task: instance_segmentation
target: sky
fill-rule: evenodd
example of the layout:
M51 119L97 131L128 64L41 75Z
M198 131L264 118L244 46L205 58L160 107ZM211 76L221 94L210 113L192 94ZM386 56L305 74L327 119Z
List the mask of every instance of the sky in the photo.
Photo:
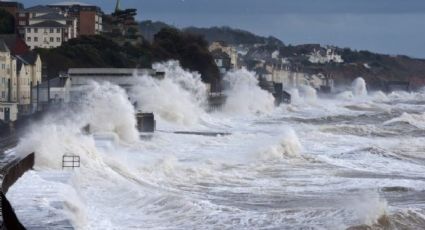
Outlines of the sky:
M138 8L138 20L145 20L162 21L181 28L189 26L205 27L216 26L229 26L235 28L244 29L263 36L274 36L280 39L286 44L293 44L318 43L324 45L332 45L395 55L400 54L421 58L425 58L425 0L121 0L121 8ZM83 2L100 6L106 14L110 12L115 8L115 0L80 0ZM60 2L60 0L20 0L27 7L40 4L46 4Z

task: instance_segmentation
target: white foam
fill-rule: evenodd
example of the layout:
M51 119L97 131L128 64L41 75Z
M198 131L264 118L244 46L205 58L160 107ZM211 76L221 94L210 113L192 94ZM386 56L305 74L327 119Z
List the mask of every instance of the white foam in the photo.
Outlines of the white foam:
M224 111L229 113L246 114L266 113L270 113L274 108L274 97L267 91L263 90L259 87L257 78L256 78L254 73L250 72L245 69L238 70L229 72L225 75L224 80L228 86L225 92L227 96L226 102L224 106Z
M133 101L137 102L137 109L147 112L153 112L166 121L187 125L192 125L198 123L205 114L205 107L207 96L207 86L202 82L199 74L183 70L180 66L178 62L171 61L165 63L153 65L156 70L165 72L165 78L162 80L155 79L150 76L135 76L135 83L130 92L130 96Z

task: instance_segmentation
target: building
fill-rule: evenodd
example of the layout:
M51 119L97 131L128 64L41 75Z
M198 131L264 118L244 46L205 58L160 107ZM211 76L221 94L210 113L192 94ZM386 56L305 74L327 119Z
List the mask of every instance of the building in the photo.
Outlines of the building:
M20 46L19 37L6 35L0 35L0 119L4 119L10 121L15 121L18 115L24 115L32 112L31 99L31 87L40 83L41 81L41 76L42 64L39 55L34 52L28 51L24 53L23 50L15 48ZM11 51L15 49L20 52Z
M0 102L9 102L16 101L16 96L14 99L13 95L16 94L16 89L14 90L13 86L16 86L17 82L16 81L16 60L12 55L4 40L0 40Z
M16 18L17 13L24 8L23 4L19 3L19 2L1 1L0 2L0 9L2 9L8 12Z
M38 99L33 97L31 92L33 87L41 83L42 69L42 63L39 55L34 52L30 52L23 55L17 55L16 57L17 69L16 67L17 77L17 100L19 113L22 115L29 114L33 112L33 108L32 103Z
M211 52L211 53L214 60L216 64L219 69L221 74L223 75L228 71L230 70L232 66L231 63L231 59L228 54L218 49L215 50Z
M152 69L142 69L120 68L72 68L68 70L67 75L70 79L72 83L71 96L71 101L77 101L81 97L85 87L93 82L109 82L116 85L120 86L126 90L130 90L135 80L134 76L151 76L160 79L164 78L165 73L161 72L157 72Z
M17 14L17 23L18 33L22 36L24 36L25 32L25 28L23 27L30 25L30 19L38 17L43 16L47 14L56 13L60 12L58 11L45 6L39 5L38 5L24 9L19 10Z
M56 78L45 81L37 85L32 88L32 97L37 99L32 102L37 111L41 111L53 106L59 106L66 103L69 103L70 101L71 82L70 78L65 76L61 76Z
M21 37L16 34L0 34L0 39L4 41L6 45L9 49L11 54L14 55L21 55L29 52L30 50L26 43L25 42Z
M77 25L77 32L78 36L85 35L93 35L100 34L103 30L103 13L100 8L100 7L88 4L77 2L62 2L59 3L48 5L49 8L56 10L67 17L71 17L76 19Z
M44 48L52 48L60 46L64 42L68 41L69 39L77 37L77 19L72 17L68 17L56 9L39 5L21 10L18 14L18 29L19 33L24 39L28 46L32 49L39 47Z
M16 68L16 61L12 55L4 40L0 39L0 119L3 123L17 120L17 113L16 92L16 88L12 87L16 85L16 73L13 68ZM12 96L15 95L15 97Z
M25 31L24 37L27 44L31 49L38 48L53 48L61 46L63 42L65 42L72 38L70 33L68 33L71 27L53 20L49 20L29 25L24 27Z
M222 41L215 41L217 42L212 42L209 47L209 51L212 52L216 50L221 50L221 51L226 53L230 57L231 61L231 67L232 69L236 69L239 68L238 61L238 54L236 48L233 47Z

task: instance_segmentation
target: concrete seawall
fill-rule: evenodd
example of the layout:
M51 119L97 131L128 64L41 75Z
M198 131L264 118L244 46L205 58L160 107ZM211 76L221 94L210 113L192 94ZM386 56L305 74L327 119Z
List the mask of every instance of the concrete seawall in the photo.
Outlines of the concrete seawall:
M22 225L17 218L15 213L5 195L9 189L24 173L33 168L34 164L35 157L34 153L32 153L23 158L18 158L14 156L3 155L0 159L0 165L1 187L1 206L0 229L15 229L13 230L25 229Z

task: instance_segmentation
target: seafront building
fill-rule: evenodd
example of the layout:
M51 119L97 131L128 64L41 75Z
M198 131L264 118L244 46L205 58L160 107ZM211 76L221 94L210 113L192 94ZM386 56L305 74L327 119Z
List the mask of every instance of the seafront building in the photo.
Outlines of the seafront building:
M227 54L230 58L231 62L230 61L231 67L231 69L237 69L239 68L238 61L238 54L236 48L222 41L215 41L210 44L209 49L210 52L213 52L218 50L223 52Z
M0 35L0 120L5 121L14 121L21 115L25 115L32 112L31 91L31 87L41 83L41 77L42 63L39 55L28 50L25 53L20 46L19 37L15 37L15 42L13 42L12 36L4 35Z

